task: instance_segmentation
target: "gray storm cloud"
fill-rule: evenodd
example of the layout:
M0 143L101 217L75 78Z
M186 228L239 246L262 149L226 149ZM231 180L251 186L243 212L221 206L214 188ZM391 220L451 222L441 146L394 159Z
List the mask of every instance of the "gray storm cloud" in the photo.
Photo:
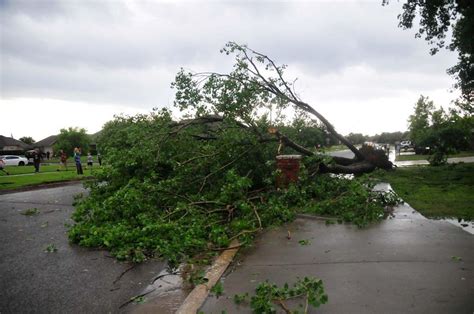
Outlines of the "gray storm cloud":
M257 5L251 2L186 2L54 1L1 1L1 94L2 98L27 97L44 97L98 103L113 103L147 107L170 103L172 96L169 84L180 67L201 71L228 71L232 60L219 54L219 49L229 40L244 43L271 56L278 61L289 65L291 75L300 77L305 94L311 94L311 84L319 84L312 89L323 91L315 99L324 100L326 88L342 83L348 86L335 86L335 91L328 93L327 98L333 100L336 95L364 100L409 89L420 90L448 88L445 69L454 64L455 56L445 53L432 57L428 55L428 48L423 41L414 39L412 33L398 29L396 17L401 10L398 2L382 8L380 1L364 2L261 2ZM361 81L372 86L360 86Z

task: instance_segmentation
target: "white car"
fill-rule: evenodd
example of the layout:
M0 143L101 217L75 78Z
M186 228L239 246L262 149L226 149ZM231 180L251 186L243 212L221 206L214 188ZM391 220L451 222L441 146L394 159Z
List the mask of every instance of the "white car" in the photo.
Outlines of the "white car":
M408 149L413 147L412 142L408 140L404 140L406 141L402 141L400 144L400 148L403 149L407 150Z
M2 155L0 158L1 159L4 161L6 166L23 166L28 164L28 160L27 158L23 156L11 155Z

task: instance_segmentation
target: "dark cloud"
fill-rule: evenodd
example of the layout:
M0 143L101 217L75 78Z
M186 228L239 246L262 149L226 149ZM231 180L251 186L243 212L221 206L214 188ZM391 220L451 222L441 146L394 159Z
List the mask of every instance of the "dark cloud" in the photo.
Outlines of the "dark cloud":
M423 40L415 40L412 32L398 30L396 17L400 10L400 4L394 3L382 8L380 1L362 2L233 2L182 2L58 1L4 1L0 3L1 49L1 97L47 97L101 103L118 103L154 106L167 103L171 96L169 85L180 66L199 71L209 70L226 71L231 61L217 52L229 40L245 43L298 70L290 73L301 76L326 88L320 92L330 98L344 90L353 97L363 99L385 93L391 95L407 89L441 89L446 83L445 69L455 63L455 56L445 52L433 57L428 55L428 48ZM328 84L335 84L342 78L346 86L334 86L334 91L327 92ZM357 75L364 75L364 82L373 86L360 87ZM362 68L370 72L345 72Z

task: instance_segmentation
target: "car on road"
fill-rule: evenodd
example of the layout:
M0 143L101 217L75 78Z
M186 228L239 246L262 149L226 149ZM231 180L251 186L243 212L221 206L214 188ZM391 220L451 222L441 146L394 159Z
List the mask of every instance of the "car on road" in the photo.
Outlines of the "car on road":
M410 148L413 148L413 146L412 142L408 140L405 140L400 143L400 149L402 149L406 150Z
M1 155L0 158L1 159L4 161L6 166L23 166L28 164L28 160L27 158L23 156L11 155Z

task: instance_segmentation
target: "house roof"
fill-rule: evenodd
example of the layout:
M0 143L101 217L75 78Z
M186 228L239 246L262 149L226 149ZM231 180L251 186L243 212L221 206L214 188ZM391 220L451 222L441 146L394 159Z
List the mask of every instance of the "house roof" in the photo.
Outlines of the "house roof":
M56 142L58 135L52 135L48 137L35 143L31 146L40 147L46 147L53 146Z
M30 146L20 141L10 137L6 137L2 135L0 135L0 148L2 148L6 146L19 146L23 148L28 148L26 147Z

